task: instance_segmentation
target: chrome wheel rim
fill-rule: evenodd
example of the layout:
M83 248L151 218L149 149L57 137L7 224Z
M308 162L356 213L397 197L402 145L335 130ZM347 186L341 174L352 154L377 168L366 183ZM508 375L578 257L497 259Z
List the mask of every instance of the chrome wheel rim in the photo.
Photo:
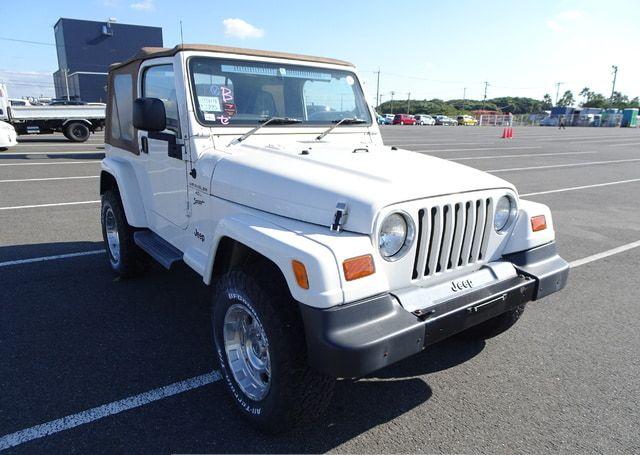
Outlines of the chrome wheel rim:
M223 332L224 340L224 346L229 367L237 384L244 394L255 401L261 401L269 391L271 375L271 370L268 341L266 334L259 320L245 305L235 304L228 308L225 315Z
M115 263L119 262L120 255L120 251L119 247L120 243L116 220L114 213L111 207L107 207L105 210L104 221L108 247L110 255Z

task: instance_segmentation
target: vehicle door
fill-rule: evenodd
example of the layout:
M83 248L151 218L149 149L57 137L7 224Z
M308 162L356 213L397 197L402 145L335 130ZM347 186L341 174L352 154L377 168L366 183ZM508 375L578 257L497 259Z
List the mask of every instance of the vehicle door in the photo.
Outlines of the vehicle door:
M166 129L161 132L138 131L141 150L141 155L145 160L146 174L150 191L150 201L153 212L171 223L184 229L188 224L187 163L186 158L188 154L182 136L182 126L181 126L175 73L172 59L158 59L150 62L142 67L140 71L140 96L148 98L158 98L164 102L166 114Z

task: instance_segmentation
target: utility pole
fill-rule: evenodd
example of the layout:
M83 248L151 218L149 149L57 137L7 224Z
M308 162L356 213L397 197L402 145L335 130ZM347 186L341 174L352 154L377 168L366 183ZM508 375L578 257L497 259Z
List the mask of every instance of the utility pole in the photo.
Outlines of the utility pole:
M463 94L462 109L464 112L465 108L466 94L466 87L464 87L463 90Z
M393 97L395 94L395 92L393 91L390 92L391 98L390 102L391 104L391 114L394 114Z
M411 93L409 92L408 91L407 106L407 114L411 113L410 112L410 97Z
M380 67L377 72L377 83L376 102L376 107L380 105Z
M558 82L555 84L557 89L556 91L556 95L555 104L557 107L559 97L559 93L560 87L563 83L564 82Z
M614 95L616 81L618 69L618 66L616 65L611 65L613 76L612 86L612 90L610 99L612 100Z
M68 70L66 67L64 71L66 90L66 97L69 102L70 99L69 89L68 78Z
M487 92L489 84L488 81L483 82L485 86L484 91L484 95L483 99L482 106L481 110L484 111L485 107L485 104L487 96Z

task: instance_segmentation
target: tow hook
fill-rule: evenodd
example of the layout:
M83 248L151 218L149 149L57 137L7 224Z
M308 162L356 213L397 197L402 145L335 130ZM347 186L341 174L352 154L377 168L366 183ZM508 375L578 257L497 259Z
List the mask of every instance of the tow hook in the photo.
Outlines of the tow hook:
M418 309L411 312L422 321L426 320L427 319L432 316L435 312L435 309L427 310Z

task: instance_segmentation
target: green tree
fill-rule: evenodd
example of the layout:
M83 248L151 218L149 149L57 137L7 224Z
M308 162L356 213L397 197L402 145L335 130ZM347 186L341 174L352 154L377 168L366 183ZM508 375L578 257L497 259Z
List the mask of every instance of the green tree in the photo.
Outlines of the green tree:
M590 93L591 93L589 88L587 87L585 87L580 91L579 96L583 97L583 103L588 101L588 97Z
M543 98L543 100L541 106L541 110L551 110L553 106L553 102L550 94L546 93Z
M575 101L573 93L569 90L567 90L558 101L557 106L564 107L572 106L573 105Z

